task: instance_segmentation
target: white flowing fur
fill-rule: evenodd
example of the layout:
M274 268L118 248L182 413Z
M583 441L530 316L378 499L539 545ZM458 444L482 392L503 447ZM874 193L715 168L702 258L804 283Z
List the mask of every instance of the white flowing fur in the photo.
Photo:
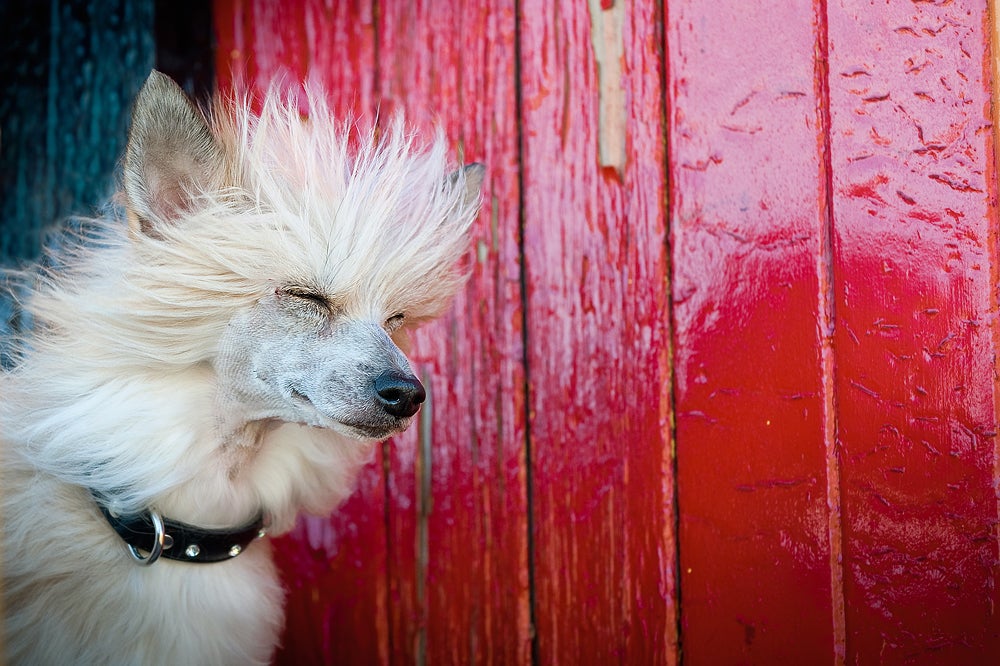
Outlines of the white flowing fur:
M269 93L258 116L246 101L219 104L207 124L168 79L154 73L139 97L125 163L125 193L129 219L96 220L88 239L60 257L60 270L34 274L35 290L24 306L33 316L35 332L18 343L16 369L0 378L0 434L3 505L3 563L7 657L11 664L268 663L282 625L281 592L266 539L256 541L232 561L206 565L161 560L146 569L135 565L89 495L91 489L107 496L111 510L127 514L153 508L175 520L210 528L237 526L264 510L274 533L289 529L299 511L329 512L352 491L355 474L371 455L373 443L407 426L410 418L387 416L371 398L371 366L409 373L408 363L390 339L443 312L461 283L468 228L479 209L480 166L451 171L441 133L421 147L397 117L378 136L333 119L320 94L311 94L306 121L291 100Z

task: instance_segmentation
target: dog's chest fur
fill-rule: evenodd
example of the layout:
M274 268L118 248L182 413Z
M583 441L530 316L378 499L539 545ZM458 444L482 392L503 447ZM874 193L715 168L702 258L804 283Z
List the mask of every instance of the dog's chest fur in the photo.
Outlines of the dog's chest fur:
M10 664L268 664L282 627L282 591L271 559L268 540L259 540L233 561L201 565L162 560L149 567L138 567L126 557L121 543L85 492L62 484L7 459L2 478L4 493L4 532L5 602L8 613L6 647Z

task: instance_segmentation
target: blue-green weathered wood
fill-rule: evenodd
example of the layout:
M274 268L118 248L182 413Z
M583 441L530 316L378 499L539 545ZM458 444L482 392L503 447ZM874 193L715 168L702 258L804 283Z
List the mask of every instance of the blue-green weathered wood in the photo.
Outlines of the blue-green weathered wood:
M37 257L43 243L41 230L69 214L89 214L113 192L115 168L124 145L131 101L155 62L154 4L153 0L99 0L41 3L18 1L2 3L0 11L0 42L3 91L0 97L0 260Z
M9 266L37 259L45 243L45 231L70 215L92 216L113 192L119 158L125 144L131 101L155 62L155 0L84 0L36 2L25 0L0 1L0 265ZM0 336L7 337L16 314L10 296L0 289Z

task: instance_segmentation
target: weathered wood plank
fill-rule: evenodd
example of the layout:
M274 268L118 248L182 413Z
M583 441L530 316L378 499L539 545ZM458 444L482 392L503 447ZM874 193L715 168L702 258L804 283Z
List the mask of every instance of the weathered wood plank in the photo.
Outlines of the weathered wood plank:
M235 79L265 86L274 75L322 81L350 110L352 90L366 108L378 107L383 115L398 107L425 129L436 119L461 143L468 159L485 161L493 174L481 226L473 233L477 244L472 283L447 321L415 336L415 362L427 380L432 398L422 423L387 447L390 534L380 536L367 518L362 529L357 523L367 505L384 506L377 484L363 483L362 496L326 523L308 522L282 547L290 581L308 580L293 596L292 611L308 630L290 629L285 660L335 655L365 663L363 647L346 654L340 647L372 636L362 627L370 593L351 580L366 573L348 565L366 553L385 552L391 572L385 593L392 625L377 637L382 660L390 649L395 658L526 662L530 641L524 448L524 416L518 247L517 174L513 63L514 12L509 3L487 8L442 5L384 6L378 29L379 63L372 62L375 31L370 13L329 15L319 2L279 8L268 3L233 3L220 25L219 63L236 64ZM349 557L308 563L307 530L322 541L333 539L349 550ZM344 71L370 75L372 80L351 80ZM340 48L351 54L351 63L334 57ZM367 26L359 37L351 21Z
M520 5L524 253L526 285L537 653L538 663L668 663L676 661L675 544L669 397L669 327L666 243L666 191L663 119L662 19L656 2L546 2L531 0Z
M216 69L223 89L235 86L263 89L272 84L296 86L308 81L321 85L330 92L336 111L344 116L371 114L374 110L374 89L376 73L373 0L354 0L326 3L315 0L282 3L265 0L215 0L215 21L217 34Z
M685 663L830 663L843 649L843 611L837 599L839 533L827 338L830 325L828 264L825 259L828 221L823 134L824 81L820 46L823 26L813 3L759 4L735 0L719 3L679 0L670 3L667 38L669 73L671 215L675 352L682 633Z
M415 356L430 388L431 400L422 413L421 423L391 446L389 510L391 541L393 656L418 663L529 663L531 643L525 443L525 411L519 247L519 188L513 4L512 0L388 3L382 5L379 27L379 102L383 113L404 108L409 119L428 131L432 123L440 124L466 162L481 161L487 166L484 209L473 235L471 282L450 315L414 336Z
M990 103L991 81L986 0L878 4L857 0L829 2L830 93L837 329L835 347L843 491L845 584L848 662L972 664L992 663L1000 652L1000 619L995 610L998 603L996 381L997 190Z
M345 506L328 518L303 518L289 536L276 540L276 555L289 591L283 647L277 656L278 664L327 663L389 663L388 566L389 539L386 530L385 476L381 457L364 471L357 491ZM217 0L214 4L218 46L216 63L221 89L263 89L273 83L293 87L310 80L324 86L334 108L344 116L374 117L375 33L371 2L326 2L276 3L263 0Z
M388 539L385 526L385 489L381 455L361 476L358 489L338 511L327 517L303 517L293 531L275 542L276 557L288 595L286 606L286 627L276 664L302 665L335 662L339 664L390 664L389 646L387 552Z

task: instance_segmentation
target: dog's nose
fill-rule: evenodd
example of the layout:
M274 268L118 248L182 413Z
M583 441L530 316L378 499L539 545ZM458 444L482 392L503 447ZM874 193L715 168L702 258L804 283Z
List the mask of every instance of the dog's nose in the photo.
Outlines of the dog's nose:
M406 418L414 415L418 410L420 405L427 397L423 386L414 376L396 371L385 371L375 379L375 388L379 402L387 413L398 418Z

